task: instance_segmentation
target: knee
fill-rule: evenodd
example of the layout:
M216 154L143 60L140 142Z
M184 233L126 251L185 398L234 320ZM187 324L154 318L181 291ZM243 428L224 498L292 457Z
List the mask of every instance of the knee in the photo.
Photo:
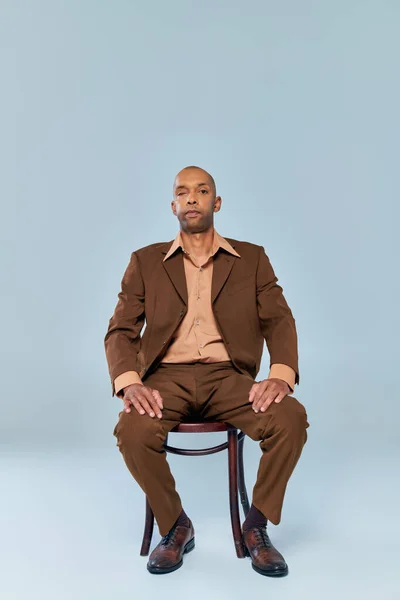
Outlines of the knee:
M124 411L120 412L118 421L114 429L113 434L117 439L117 445L119 449L128 448L137 452L148 447L156 448L161 447L163 443L162 437L159 432L160 426L159 420L146 415L141 415L133 408L129 414Z
M297 439L297 438L304 439L304 443L307 438L306 430L309 426L305 407L293 396L286 395L280 403L274 405L275 407L273 415L274 426L274 430L290 438Z

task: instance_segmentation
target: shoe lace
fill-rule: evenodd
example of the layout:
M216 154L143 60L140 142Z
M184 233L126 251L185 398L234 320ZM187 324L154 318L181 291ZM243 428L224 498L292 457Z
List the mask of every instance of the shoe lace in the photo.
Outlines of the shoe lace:
M174 527L164 536L163 536L161 541L161 545L166 546L171 545L175 542L177 533L177 529L178 528Z
M256 528L254 532L255 539L257 543L265 547L269 548L271 547L271 543L270 541L265 527L263 528Z

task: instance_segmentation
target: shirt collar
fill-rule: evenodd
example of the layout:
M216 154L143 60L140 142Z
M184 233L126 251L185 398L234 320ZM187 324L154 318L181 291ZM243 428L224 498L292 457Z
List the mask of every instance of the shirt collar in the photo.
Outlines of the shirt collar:
M232 246L225 238L218 234L214 227L214 231L213 246L211 256L212 256L217 252L219 248L222 248L228 252L240 258L240 254L234 250ZM169 250L163 260L167 260L180 246L184 250L182 242L181 232L179 231L174 240Z

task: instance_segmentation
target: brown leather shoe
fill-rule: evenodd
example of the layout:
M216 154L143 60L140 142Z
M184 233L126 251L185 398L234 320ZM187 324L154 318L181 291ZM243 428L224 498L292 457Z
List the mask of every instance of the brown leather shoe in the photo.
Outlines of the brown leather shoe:
M252 568L260 574L268 576L283 576L288 574L288 567L283 557L272 544L267 533L266 527L256 527L248 530L243 530L243 539L245 546L246 555L251 557L252 561Z
M182 566L183 562L183 555L188 552L194 549L195 544L195 540L194 536L195 532L191 519L188 527L180 525L172 527L170 531L165 535L151 553L147 564L147 568L150 573L157 574L163 574L172 572Z

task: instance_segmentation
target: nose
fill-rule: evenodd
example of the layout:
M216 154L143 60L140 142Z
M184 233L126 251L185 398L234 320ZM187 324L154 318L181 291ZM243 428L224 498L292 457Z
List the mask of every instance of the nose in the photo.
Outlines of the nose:
M197 200L194 194L189 194L187 198L187 204L191 205L193 204L197 204Z

